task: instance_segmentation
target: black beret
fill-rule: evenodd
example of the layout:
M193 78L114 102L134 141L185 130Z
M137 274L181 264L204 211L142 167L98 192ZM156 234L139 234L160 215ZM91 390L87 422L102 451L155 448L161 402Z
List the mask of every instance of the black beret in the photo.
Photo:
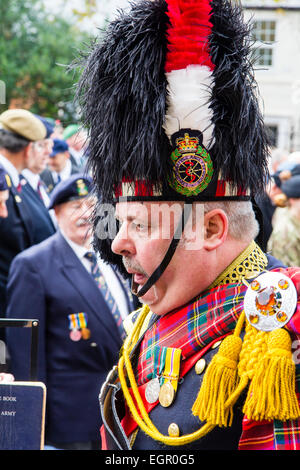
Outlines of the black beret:
M68 201L83 198L92 192L92 180L89 176L85 176L81 174L74 174L69 178L60 182L55 187L51 194L50 199L49 209L51 209L58 205Z

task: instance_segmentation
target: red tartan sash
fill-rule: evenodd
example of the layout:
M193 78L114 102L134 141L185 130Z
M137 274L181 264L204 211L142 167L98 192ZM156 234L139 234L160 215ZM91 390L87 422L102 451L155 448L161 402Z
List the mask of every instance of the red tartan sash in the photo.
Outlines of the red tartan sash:
M242 284L231 284L229 285L219 286L200 296L193 302L185 306L159 318L156 322L145 334L141 344L138 364L137 369L137 381L140 386L149 381L153 375L153 350L156 345L182 349L182 360L184 361L215 340L233 331L243 308L243 299L247 288Z

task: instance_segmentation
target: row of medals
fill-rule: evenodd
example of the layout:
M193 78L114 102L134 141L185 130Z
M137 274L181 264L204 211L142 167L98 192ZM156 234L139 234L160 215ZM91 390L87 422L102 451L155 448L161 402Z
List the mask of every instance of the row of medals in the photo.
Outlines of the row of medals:
M148 383L146 387L145 393L145 397L148 403L152 404L159 400L160 406L166 407L170 406L173 402L175 397L175 391L170 381L166 381L161 385L158 377L151 379Z

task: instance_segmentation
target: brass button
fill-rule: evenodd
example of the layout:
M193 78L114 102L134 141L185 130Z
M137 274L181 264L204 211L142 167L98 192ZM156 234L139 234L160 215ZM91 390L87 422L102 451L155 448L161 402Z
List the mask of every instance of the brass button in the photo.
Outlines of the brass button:
M212 347L212 349L215 349L219 347L222 342L221 340L216 342L215 342Z
M180 431L178 425L175 423L171 423L168 428L168 433L170 437L179 437L180 433Z
M206 360L204 358L200 358L202 359L198 360L195 366L195 371L197 375L201 374L204 370L206 366Z

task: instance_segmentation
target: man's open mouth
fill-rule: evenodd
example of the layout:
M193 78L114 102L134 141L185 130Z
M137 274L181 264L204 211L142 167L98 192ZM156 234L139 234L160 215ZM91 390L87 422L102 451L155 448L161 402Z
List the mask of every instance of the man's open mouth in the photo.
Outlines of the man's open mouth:
M146 282L148 278L144 274L138 273L132 273L132 279L131 286L131 290L134 295L136 295Z

